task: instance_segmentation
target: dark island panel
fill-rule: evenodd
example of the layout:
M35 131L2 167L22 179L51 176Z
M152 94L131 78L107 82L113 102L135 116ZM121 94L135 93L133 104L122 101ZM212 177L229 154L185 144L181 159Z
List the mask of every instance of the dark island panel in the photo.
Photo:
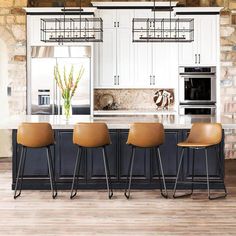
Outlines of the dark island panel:
M72 141L73 130L69 129L67 130L55 130L55 146L51 148L54 162L56 181L59 189L70 189L71 185L75 162L78 149ZM107 149L108 159L114 188L124 188L131 154L131 147L126 144L128 134L128 130L110 130L110 134L112 143ZM158 180L159 176L154 149L149 149L137 148L134 163L132 188L145 189L159 188L159 184ZM106 188L105 175L101 148L83 150L79 180L79 187L86 189L101 189ZM189 130L177 129L167 129L165 132L165 142L160 148L162 157L164 173L165 173L168 188L173 188L180 156L181 149L177 147L177 143L184 140L187 137ZM45 149L29 149L27 153L25 171L25 175L27 178L23 183L23 189L50 189L49 181L45 178L48 174ZM215 181L211 186L222 187L218 180L223 177L219 172L218 163L215 155L214 148L209 151L209 171L211 179ZM21 148L16 142L16 130L13 130L13 178L12 187L14 189ZM195 171L196 176L200 178L204 176L206 172L205 165L205 159L202 151L196 152ZM187 151L185 154L183 167L181 171L181 180L191 178L192 168L191 162L192 154L191 150L187 159ZM219 147L221 165L224 165L224 139ZM206 184L199 184L197 187L205 188ZM188 188L191 186L183 184L179 187Z

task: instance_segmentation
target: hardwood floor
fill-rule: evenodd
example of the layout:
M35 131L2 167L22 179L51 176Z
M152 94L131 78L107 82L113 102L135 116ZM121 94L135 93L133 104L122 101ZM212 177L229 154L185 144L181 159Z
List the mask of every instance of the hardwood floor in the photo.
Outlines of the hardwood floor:
M69 192L65 191L59 193L59 197L55 200L51 199L51 193L48 191L23 191L21 197L15 201L13 198L13 192L10 188L11 182L11 164L9 160L0 160L0 236L21 235L118 235L131 235L135 236L140 235L236 235L236 160L226 162L226 178L227 188L229 193L226 199L210 201L206 199L206 192L198 193L194 194L192 198L176 199L162 199L158 190L152 191L132 191L132 199L128 200L125 199L122 191L115 191L115 197L111 200L107 200L107 195L105 191L83 191L79 192L79 197L73 200L69 200Z

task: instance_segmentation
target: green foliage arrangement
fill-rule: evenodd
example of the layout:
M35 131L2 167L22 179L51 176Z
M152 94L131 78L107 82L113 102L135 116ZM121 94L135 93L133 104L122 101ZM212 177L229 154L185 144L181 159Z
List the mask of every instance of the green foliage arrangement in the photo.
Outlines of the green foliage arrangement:
M75 78L74 75L74 68L72 64L69 75L67 76L65 65L64 67L63 76L61 76L61 72L60 72L58 64L54 67L54 79L55 79L57 84L61 91L62 97L64 101L64 109L67 120L70 116L71 100L75 93L78 86L78 84L82 77L84 73L84 68L82 65L77 76Z

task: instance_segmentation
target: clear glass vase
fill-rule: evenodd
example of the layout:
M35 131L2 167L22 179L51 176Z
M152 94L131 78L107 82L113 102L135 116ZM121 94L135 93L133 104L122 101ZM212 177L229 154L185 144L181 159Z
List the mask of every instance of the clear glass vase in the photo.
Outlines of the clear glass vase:
M62 114L65 115L66 119L68 120L72 114L72 112L71 99L64 99L63 101L63 105Z

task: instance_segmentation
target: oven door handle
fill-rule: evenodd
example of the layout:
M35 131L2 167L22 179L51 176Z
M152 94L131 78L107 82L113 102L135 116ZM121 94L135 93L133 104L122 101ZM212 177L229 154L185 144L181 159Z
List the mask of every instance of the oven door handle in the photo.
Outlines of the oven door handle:
M197 108L216 108L216 106L214 105L180 105L180 108L194 108L192 109Z
M216 78L215 74L210 75L210 74L203 75L203 74L198 75L194 74L180 74L180 78L209 78L216 79Z

